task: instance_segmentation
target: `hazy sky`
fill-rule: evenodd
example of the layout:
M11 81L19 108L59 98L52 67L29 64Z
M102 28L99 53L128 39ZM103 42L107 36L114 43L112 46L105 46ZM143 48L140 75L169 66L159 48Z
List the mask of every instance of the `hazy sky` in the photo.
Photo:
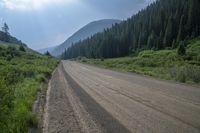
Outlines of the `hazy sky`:
M67 39L71 35L76 31L85 25L95 20L106 19L125 19L131 16L136 13L141 9L148 5L152 0L0 0L0 23L2 28L2 23L6 21L10 29L10 33L20 39L24 42L28 44L28 46L34 49L39 49L53 46L58 45Z

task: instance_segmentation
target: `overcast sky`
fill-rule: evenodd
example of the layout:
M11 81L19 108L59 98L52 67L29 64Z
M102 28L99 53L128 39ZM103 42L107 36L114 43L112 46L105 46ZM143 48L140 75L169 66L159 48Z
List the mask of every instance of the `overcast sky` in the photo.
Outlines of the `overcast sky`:
M148 5L152 0L0 0L0 23L2 28L3 22L6 22L9 26L11 34L26 43L30 47L34 49L39 49L53 46L58 45L67 39L71 35L76 31L85 25L95 20L106 19L119 19L124 20L136 13L140 10Z

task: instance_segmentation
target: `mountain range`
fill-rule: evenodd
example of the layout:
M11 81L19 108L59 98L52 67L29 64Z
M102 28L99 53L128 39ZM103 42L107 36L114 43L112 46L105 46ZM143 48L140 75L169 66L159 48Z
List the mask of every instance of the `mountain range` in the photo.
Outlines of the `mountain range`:
M120 21L122 20L110 19L104 19L102 20L94 21L88 24L76 32L74 34L61 44L57 46L43 49L38 50L38 52L42 53L46 53L44 52L49 51L52 55L57 57L61 55L64 51L64 50L68 48L73 44L78 42L78 41L86 39L90 37L99 32L103 32L105 30L103 29L111 28L114 24L122 22Z

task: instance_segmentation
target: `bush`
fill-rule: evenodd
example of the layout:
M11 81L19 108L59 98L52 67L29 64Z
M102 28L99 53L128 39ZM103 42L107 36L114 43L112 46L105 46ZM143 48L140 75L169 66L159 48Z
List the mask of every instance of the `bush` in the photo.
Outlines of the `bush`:
M184 83L186 82L187 75L186 74L186 68L184 67L183 67L179 68L179 69L176 76L176 80Z
M185 55L186 51L185 48L184 43L185 42L181 41L178 48L178 55L182 55L181 56Z
M9 54L6 58L7 61L11 61L12 60L12 56L10 55Z
M38 119L36 114L30 112L27 116L26 120L29 125L29 127L33 127L37 128L38 124Z
M175 66L170 69L170 73L172 78L176 79L178 81L182 82L191 81L197 83L199 83L200 81L200 67L192 65L187 65L183 66L180 67L176 66Z
M46 79L44 78L50 77L52 72L58 63L55 59L39 55L33 52L25 52L22 54L16 47L9 45L10 46L1 47L0 54L0 132L5 133L11 132L16 133L24 133L28 131L29 126L37 126L37 117L31 113L32 105L36 97L37 92L40 87L40 83ZM1 56L2 52L6 57Z
M101 58L101 61L104 61L104 58Z
M48 50L44 55L51 57L52 57L52 56Z
M36 81L41 82L45 82L46 80L44 75L42 74L38 74L36 77Z
M193 82L198 83L200 82L200 67L194 65L191 65L187 66L187 75Z
M11 55L12 58L16 56L19 56L20 54L18 50L17 51L16 47L12 46L8 46L7 50L7 54L10 55Z
M141 58L139 59L134 63L142 67L157 67L158 66L157 61L156 63L153 59L149 59Z
M20 45L19 50L25 52L26 51L24 47L22 46L24 45Z

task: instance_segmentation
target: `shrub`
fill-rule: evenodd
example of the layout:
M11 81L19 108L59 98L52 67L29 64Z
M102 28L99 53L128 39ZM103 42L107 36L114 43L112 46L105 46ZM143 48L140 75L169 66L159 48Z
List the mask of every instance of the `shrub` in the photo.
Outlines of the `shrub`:
M0 127L3 127L6 125L6 121L8 114L9 116L10 111L13 107L13 103L12 101L14 97L14 89L13 91L12 87L8 86L5 81L4 79L0 78ZM3 120L5 121L2 121ZM0 129L1 131L1 128Z
M186 65L184 66L180 66L182 67L175 66L171 68L170 69L170 73L171 77L177 80L178 81L182 82L191 81L197 83L199 83L200 81L200 67L193 65Z
M25 52L26 51L24 47L22 46L24 45L20 45L19 50Z
M42 74L38 74L36 77L36 81L41 82L45 82L46 80L44 75Z
M181 41L178 48L178 55L182 55L181 56L185 55L186 51L185 48L184 43L185 42Z
M7 53L9 56L10 54L12 58L16 56L19 56L20 55L18 49L17 51L16 47L10 46L9 45L7 49Z
M29 112L26 118L26 120L29 125L29 127L33 127L37 128L38 124L38 119L36 114L30 112L30 114Z
M186 71L185 67L183 67L179 68L179 69L176 76L176 80L180 81L181 82L185 83L186 81L187 76L186 75Z
M194 65L191 65L187 66L187 75L193 82L198 83L200 82L200 67Z
M35 99L37 92L40 87L40 83L44 81L46 77L50 77L51 73L55 67L58 62L52 58L42 56L33 52L22 53L15 46L7 45L0 50L0 132L5 133L13 132L14 133L24 133L28 131L28 126L37 126L37 117L31 113L32 105ZM2 57L2 52L6 56Z
M7 61L11 61L12 60L12 56L10 55L9 54L6 58Z
M156 62L152 59L142 58L139 59L134 63L142 67L157 67L158 66Z
M44 55L51 57L52 57L52 56L48 50Z

